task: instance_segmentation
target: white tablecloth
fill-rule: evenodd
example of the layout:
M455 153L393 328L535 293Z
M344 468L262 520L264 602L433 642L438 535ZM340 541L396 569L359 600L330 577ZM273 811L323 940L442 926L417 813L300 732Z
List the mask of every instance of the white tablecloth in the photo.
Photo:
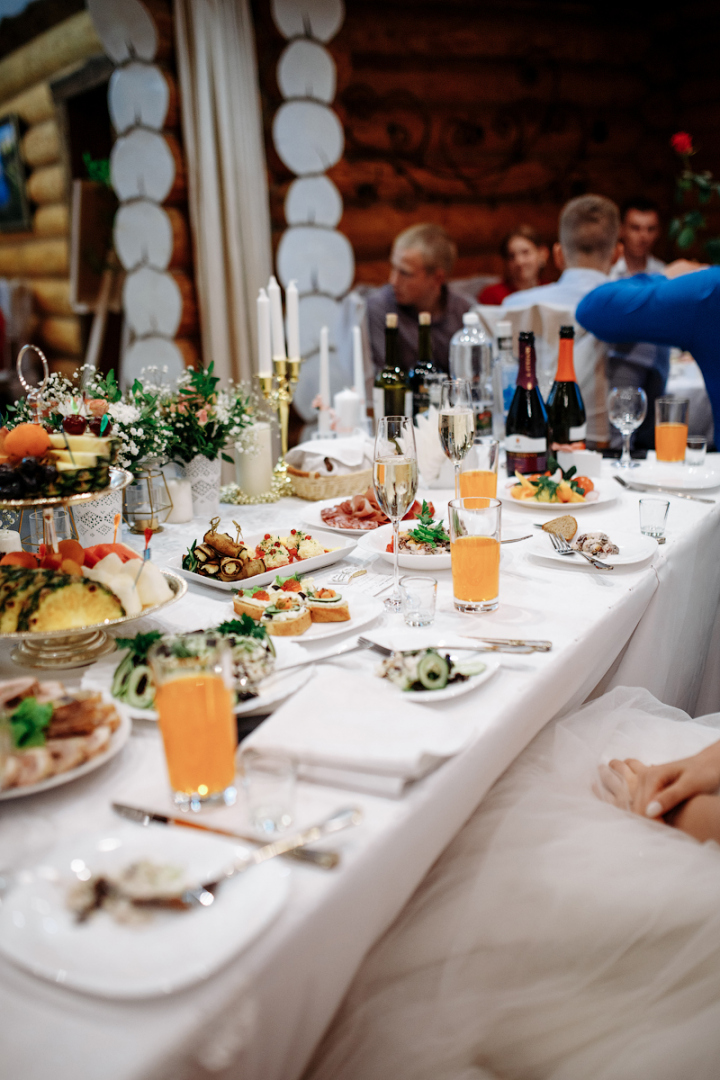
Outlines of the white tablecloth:
M473 722L477 736L467 749L393 801L304 783L299 790L298 824L318 819L342 804L357 803L366 811L363 824L337 841L343 855L341 868L331 873L293 864L291 896L286 908L266 933L207 982L165 999L124 1003L97 1000L43 982L0 959L0 1075L36 1080L163 1080L217 1076L257 1080L293 1080L299 1076L367 950L387 928L437 858L505 768L547 721L602 689L625 683L645 685L667 702L690 710L720 708L720 693L708 647L720 641L717 613L720 594L720 492L716 506L671 499L667 541L649 564L601 573L582 567L541 563L528 553L528 541L504 548L500 608L480 622L489 635L551 638L554 648L548 655L505 656L500 672L476 693L430 708ZM121 755L94 775L46 794L0 805L0 866L55 840L111 824L110 799L145 790L162 799L167 787L157 731L141 724ZM226 597L195 586L161 621L167 627L211 625L229 611ZM224 521L239 520L248 530L299 525L306 504L294 499L270 507L224 508ZM615 504L578 511L586 528L636 530L638 498L619 489ZM198 525L171 527L153 540L154 559L159 562L201 531ZM449 571L439 575L438 630L460 625L451 603ZM512 506L504 511L504 535L529 533L537 513ZM216 820L244 826L243 807L218 811ZM341 661L370 675L374 663L361 653ZM0 660L0 674L17 673L5 650ZM378 561L372 569L390 570Z

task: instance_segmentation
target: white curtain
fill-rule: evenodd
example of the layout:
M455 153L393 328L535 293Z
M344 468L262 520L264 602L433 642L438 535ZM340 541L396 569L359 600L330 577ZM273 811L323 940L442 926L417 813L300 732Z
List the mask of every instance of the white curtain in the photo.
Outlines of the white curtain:
M271 250L269 205L254 35L248 0L175 0L174 5L183 130L188 172L189 202L196 257L196 276L201 317L203 353L206 366L213 359L216 371L224 380L251 378L256 337L256 297L259 286L266 285L271 271Z

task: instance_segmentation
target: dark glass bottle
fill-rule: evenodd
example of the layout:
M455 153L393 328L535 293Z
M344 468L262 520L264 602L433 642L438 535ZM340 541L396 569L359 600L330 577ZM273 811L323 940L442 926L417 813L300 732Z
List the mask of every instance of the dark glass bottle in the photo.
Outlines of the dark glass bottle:
M385 365L375 378L373 393L373 409L376 422L384 416L393 416L412 415L412 396L406 374L400 364L398 318L397 314L389 312L386 316L386 325L385 336L386 342Z
M560 336L557 373L547 401L548 433L548 445L550 450L555 451L562 448L585 449L587 427L586 412L574 371L574 326L560 326Z
M519 367L516 388L507 416L505 444L508 476L513 477L516 471L522 474L542 473L546 470L547 452L547 414L537 385L534 334L530 332L521 332L519 336Z
M431 335L431 313L422 311L419 315L418 342L418 359L414 369L410 374L410 385L413 395L413 415L415 416L428 410L430 403L430 395L426 380L427 375L434 375L440 372L433 362Z

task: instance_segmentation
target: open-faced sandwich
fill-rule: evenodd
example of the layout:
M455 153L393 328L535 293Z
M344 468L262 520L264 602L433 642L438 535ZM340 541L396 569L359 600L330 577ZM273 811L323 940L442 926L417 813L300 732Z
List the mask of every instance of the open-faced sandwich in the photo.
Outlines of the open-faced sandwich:
M334 589L317 587L311 578L305 578L297 574L286 578L277 577L274 584L257 588L238 591L233 600L234 610L241 615L248 615L262 624L272 636L300 636L308 630L313 622L342 622L351 619L348 602Z

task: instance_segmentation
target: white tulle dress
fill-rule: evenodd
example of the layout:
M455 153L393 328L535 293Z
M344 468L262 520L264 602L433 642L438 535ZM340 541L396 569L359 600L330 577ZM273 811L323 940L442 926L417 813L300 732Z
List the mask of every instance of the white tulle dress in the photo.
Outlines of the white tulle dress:
M697 722L657 701L646 691L622 687L543 732L503 776L421 886L392 928L370 953L307 1072L306 1080L639 1080L717 1080L720 1076L720 848L600 801L592 791L600 762L633 756L652 764L692 754L720 738L720 713Z

